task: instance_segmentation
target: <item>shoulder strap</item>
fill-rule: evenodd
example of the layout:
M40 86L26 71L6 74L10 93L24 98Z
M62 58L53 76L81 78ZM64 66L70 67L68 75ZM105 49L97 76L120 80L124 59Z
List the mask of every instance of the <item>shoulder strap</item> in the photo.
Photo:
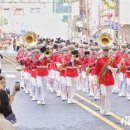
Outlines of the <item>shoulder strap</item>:
M114 59L110 57L104 65L101 70L99 74L99 78L103 77L106 73L107 71L107 67L112 64L112 63L114 60Z

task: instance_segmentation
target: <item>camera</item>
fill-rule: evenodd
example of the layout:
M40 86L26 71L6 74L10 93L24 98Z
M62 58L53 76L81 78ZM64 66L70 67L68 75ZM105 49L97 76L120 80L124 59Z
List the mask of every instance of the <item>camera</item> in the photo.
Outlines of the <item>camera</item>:
M20 82L15 82L15 91L20 91Z

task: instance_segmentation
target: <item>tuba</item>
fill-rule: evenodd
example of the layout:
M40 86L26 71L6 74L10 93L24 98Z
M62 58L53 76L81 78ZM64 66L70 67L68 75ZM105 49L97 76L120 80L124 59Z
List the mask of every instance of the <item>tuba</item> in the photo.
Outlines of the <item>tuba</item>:
M24 42L28 44L32 44L32 43L37 41L38 39L38 37L36 33L32 32L27 32L23 37Z
M105 46L110 44L111 40L112 40L112 36L108 33L102 33L99 37L99 42L101 45L105 45Z

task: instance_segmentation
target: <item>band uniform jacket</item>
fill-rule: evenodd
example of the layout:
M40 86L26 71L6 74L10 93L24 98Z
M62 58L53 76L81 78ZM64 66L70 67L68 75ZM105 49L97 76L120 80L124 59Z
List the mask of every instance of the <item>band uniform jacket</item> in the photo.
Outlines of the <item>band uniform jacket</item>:
M72 55L69 55L65 58L64 63L65 68L66 66L65 72L65 76L70 77L76 77L80 74L78 72L79 66L80 64L81 66L81 62L80 58L78 59L74 59L76 60L71 61L73 57Z
M51 57L50 69L57 71L59 71L56 65L59 55L60 55L58 51L54 53L53 53Z
M48 76L48 65L50 62L49 58L46 57L42 58L39 62L38 60L36 71L36 75L39 76Z
M36 78L36 73L37 65L38 65L37 61L40 56L40 54L34 54L33 59L32 59L30 64L31 72L31 77Z
M130 57L128 58L124 61L125 74L125 78L130 78Z
M115 59L114 63L115 61L115 65L116 63L117 65L121 63L123 59L124 60L128 58L128 54L127 54L123 52L120 51L116 53ZM125 73L125 70L123 65L120 69L120 72Z
M103 57L105 56L98 58L96 63L95 70L95 74L97 75L99 82L99 84L102 84L106 86L114 85L114 78L112 73L111 70L107 69L107 70L104 76L101 76L100 72L101 72L102 67L107 63L110 58L113 58L109 56L107 57ZM115 68L117 67L114 61L113 61L111 65L109 65Z

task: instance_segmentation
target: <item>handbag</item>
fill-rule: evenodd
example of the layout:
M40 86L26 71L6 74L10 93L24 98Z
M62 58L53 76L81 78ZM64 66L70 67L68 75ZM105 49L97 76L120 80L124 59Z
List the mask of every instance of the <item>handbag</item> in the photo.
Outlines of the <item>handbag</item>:
M8 116L5 118L8 120L13 124L17 122L17 120L14 113L13 112Z

